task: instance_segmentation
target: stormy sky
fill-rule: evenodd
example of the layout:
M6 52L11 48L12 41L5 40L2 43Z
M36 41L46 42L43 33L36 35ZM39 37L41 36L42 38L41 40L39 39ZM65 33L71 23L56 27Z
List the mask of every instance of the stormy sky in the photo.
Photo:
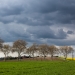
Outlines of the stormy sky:
M0 0L0 38L1 38L6 42L12 42L18 39L22 39L27 41L29 43L33 43L35 42L39 44L41 43L45 43L57 45L75 45L75 0Z

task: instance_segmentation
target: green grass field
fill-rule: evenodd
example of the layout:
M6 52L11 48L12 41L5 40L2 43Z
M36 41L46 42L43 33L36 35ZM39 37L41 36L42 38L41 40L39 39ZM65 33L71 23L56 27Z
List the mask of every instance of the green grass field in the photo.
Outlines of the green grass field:
M11 62L0 62L0 75L75 75L75 61L11 61L13 62L9 61Z

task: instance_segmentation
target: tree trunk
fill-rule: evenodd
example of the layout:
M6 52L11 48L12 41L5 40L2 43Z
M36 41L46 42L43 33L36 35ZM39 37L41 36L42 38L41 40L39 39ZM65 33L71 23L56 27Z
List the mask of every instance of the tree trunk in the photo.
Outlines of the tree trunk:
M34 58L34 53L32 54L33 56L33 60Z
M4 61L6 61L6 55L5 53Z
M42 54L40 59L41 59L42 62Z
M18 60L19 62L21 55L20 57L20 52L18 52Z
M66 52L65 59L67 59L67 54Z
M72 51L72 61L74 57L73 52L75 51Z
M44 61L45 59L45 54L44 56Z
M53 53L51 56L51 60L53 60Z

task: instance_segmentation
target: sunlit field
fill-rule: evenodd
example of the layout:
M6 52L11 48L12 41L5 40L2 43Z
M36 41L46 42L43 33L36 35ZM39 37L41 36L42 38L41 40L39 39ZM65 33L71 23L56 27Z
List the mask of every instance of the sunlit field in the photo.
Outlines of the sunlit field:
M2 62L1 60L0 64L0 75L75 75L75 61L68 61L70 60L64 61L35 61L31 60L33 61L11 61L13 62L9 61L8 62L6 61L7 62Z

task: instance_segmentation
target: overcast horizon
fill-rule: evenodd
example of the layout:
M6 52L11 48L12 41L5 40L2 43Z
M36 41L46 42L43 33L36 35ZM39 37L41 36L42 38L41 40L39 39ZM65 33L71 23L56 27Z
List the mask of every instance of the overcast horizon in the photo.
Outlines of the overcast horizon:
M74 31L75 27L75 0L0 0L0 38L4 40L6 44L7 43L10 43L18 39L22 39L28 42L28 44L31 44L35 42L38 44L45 43L52 45L58 45L56 46L66 45L73 46L74 48L75 44L75 29Z

